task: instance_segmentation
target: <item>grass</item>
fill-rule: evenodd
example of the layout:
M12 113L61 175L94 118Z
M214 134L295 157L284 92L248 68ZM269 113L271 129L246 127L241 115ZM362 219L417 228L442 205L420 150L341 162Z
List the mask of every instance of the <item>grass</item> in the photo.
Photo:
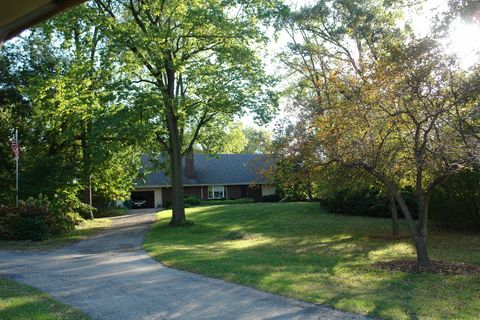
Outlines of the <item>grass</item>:
M31 287L14 281L0 278L0 319L19 320L29 319L40 320L52 320L56 319L69 320L73 320L88 319L88 317L76 309L69 307L54 300L47 294Z
M96 234L110 226L112 220L102 218L93 220L87 220L80 225L70 234L57 237L54 237L44 241L8 241L0 240L0 249L13 250L47 249L50 249L66 245L77 241L84 240L91 236Z
M373 262L415 257L414 248L408 239L395 241L372 239L371 235L387 235L391 232L389 219L335 215L324 211L315 203L276 203L272 204L247 204L190 208L187 212L187 218L195 222L194 226L186 228L172 228L167 226L171 211L159 212L159 220L148 235L144 247L153 257L166 265L238 283L281 295L335 307L339 309L390 319L478 319L480 314L480 275L462 276L458 275L412 274L374 269ZM431 258L435 260L458 261L480 264L480 236L450 233L435 230L430 233L429 244Z

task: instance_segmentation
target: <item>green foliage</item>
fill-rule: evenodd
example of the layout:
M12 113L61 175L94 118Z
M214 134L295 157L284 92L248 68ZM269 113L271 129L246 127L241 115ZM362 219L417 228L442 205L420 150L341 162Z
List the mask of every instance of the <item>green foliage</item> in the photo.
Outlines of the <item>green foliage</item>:
M192 195L186 195L184 199L185 204L188 204L192 206L200 205L201 204L201 200L196 196Z
M128 213L128 209L126 208L108 208L104 209L98 210L99 211L95 214L96 218L115 217L124 215Z
M328 211L338 213L352 215L386 217L390 217L390 214L388 206L388 200L382 192L376 188L368 188L370 189L356 190L343 190L333 193L330 197L321 199L321 203Z
M262 202L278 202L282 199L281 198L277 193L274 194L262 196L261 201Z
M83 220L79 214L69 209L63 211L58 208L50 207L50 203L46 197L41 194L36 198L30 198L25 201L19 201L19 207L14 207L0 206L0 238L4 240L31 240L38 241L45 240L52 236L64 235L70 233L74 230L76 225L80 224Z
M208 130L206 130L202 133L200 147L201 145L201 151L210 154L237 154L241 153L248 154L256 153L263 154L267 154L271 152L272 140L272 133L266 129L249 127L244 127L240 121L235 123L231 124L226 128L220 125L208 126Z
M56 214L61 215L65 213L75 213L80 215L84 219L91 219L91 215L96 213L97 209L81 201L76 195L75 188L72 190L68 190L67 188L63 188L56 194L52 203L52 211L56 212Z
M430 208L432 220L437 222L447 229L453 230L470 231L480 231L480 168L477 166L470 170L465 170L450 177L445 181L440 186L432 196L431 204Z
M238 204L253 203L254 201L254 199L248 198L241 198L239 199L229 199L209 200L205 200L201 201L201 204L204 205L219 205Z
M41 217L27 217L19 215L12 215L9 219L5 221L11 228L12 234L13 239L20 240L27 240L40 241L48 239L50 236L50 231L47 225L45 220Z
M139 168L140 145L148 143L142 116L133 106L133 98L126 94L131 84L118 61L117 48L106 36L99 23L98 10L89 3L76 7L32 29L30 33L17 41L5 44L0 53L0 78L2 85L0 89L0 198L4 204L13 204L14 166L8 147L12 129L18 126L22 151L20 166L20 194L23 199L42 192L51 199L62 193L75 193L74 196L88 202L85 191L90 189L90 176L92 181L93 198L106 199L123 199L128 196Z

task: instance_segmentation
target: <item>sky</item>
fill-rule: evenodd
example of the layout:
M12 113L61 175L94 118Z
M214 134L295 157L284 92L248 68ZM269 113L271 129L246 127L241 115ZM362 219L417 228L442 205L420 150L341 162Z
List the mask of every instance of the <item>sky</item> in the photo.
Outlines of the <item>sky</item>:
M462 68L467 69L480 61L480 23L467 23L459 18L453 22L448 36L443 42L446 51L458 56ZM431 29L431 21L435 14L440 13L448 9L447 1L443 0L426 0L422 9L409 10L405 12L406 19L411 20L415 32L419 37L427 35ZM269 47L268 53L265 58L266 68L268 73L278 74L284 69L280 62L274 57L285 50L290 38L284 31L279 34L278 40L273 42ZM270 123L262 127L272 130L276 122L286 116L285 109L286 101L281 101L279 115ZM290 0L286 2L294 8L299 8L310 3L315 3L315 0ZM249 126L258 127L254 122L252 116L247 114L240 119L244 126Z

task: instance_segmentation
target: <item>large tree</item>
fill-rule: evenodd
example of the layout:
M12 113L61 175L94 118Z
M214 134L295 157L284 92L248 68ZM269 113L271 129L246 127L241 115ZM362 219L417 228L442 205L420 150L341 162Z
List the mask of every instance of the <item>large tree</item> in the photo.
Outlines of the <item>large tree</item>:
M120 0L116 1L94 0L105 16L104 23L118 46L122 48L125 65L138 82L138 88L143 98L139 102L156 108L147 120L155 125L154 133L161 150L168 155L173 198L172 225L181 225L186 222L184 209L182 179L182 157L191 153L204 127L215 120L218 126L223 124L218 119L227 121L246 108L251 109L260 120L268 120L275 106L275 98L269 87L271 80L265 75L261 61L256 51L267 41L261 24L269 21L283 8L274 0L249 1L237 0L224 1L214 0L167 1L159 0Z
M400 31L395 21L395 11L378 2L357 3L341 1L320 1L317 5L304 9L296 16L291 29L293 59L285 59L286 63L301 75L301 87L305 92L299 105L310 115L309 130L316 143L316 155L322 163L339 163L349 168L361 168L381 182L395 199L405 217L416 248L418 266L430 267L427 245L428 206L432 193L445 177L477 161L477 142L472 135L474 123L469 120L478 100L478 78L461 71L453 58L443 53L442 48L435 39L418 39L406 28ZM400 190L403 185L413 185L416 194L419 217L418 224L413 220L411 212Z
M22 140L22 176L21 183L24 197L41 192L49 195L69 193L79 197L91 207L93 195L98 199L122 199L128 197L139 167L140 139L144 127L139 114L133 108L133 99L125 94L129 87L130 81L121 70L113 43L106 37L98 20L97 8L87 5L82 5L39 26L17 41L3 47L2 63L8 64L7 70L24 82L17 86L18 93L17 104L25 100L29 106L29 126L22 125L20 132Z

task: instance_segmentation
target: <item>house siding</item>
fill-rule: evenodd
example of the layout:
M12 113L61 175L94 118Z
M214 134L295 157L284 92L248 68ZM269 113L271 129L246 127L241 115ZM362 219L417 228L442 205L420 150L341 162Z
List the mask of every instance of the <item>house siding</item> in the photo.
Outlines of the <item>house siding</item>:
M247 191L247 198L251 198L254 199L255 202L260 202L262 197L262 190L261 185L256 185L254 186L248 186Z
M192 195L201 199L202 197L202 190L201 192L202 187L200 186L186 186L188 187L184 187L184 194L185 196L190 195Z
M229 199L250 198L254 199L254 201L261 201L262 195L262 189L261 185L252 186L248 185L224 185L227 189L227 196ZM165 207L172 202L172 191L171 187L163 187L155 189L155 206ZM190 195L196 196L200 199L204 200L208 200L208 186L184 186L184 192L185 196Z
M227 184L227 197L230 199L237 199L242 197L241 189L243 187L239 185L232 185L228 186Z

